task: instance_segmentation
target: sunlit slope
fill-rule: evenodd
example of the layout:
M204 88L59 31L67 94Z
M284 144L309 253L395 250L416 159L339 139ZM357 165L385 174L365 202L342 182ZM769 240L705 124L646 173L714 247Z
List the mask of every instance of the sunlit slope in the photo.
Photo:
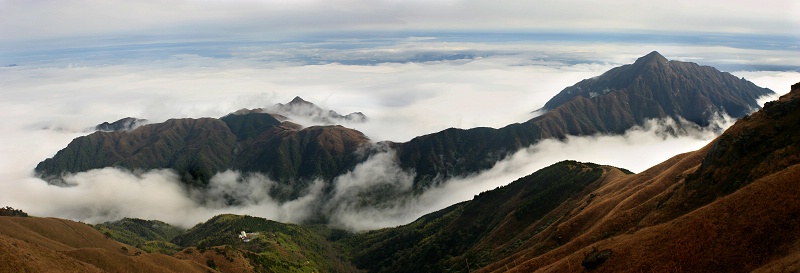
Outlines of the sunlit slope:
M800 191L797 186L800 158L797 145L800 141L800 85L795 85L794 91L756 113L743 118L714 141L698 151L678 155L639 174L629 174L616 168L568 161L553 165L503 187L481 194L474 199L425 216L408 225L356 235L351 242L359 249L354 260L356 265L371 272L436 272L459 271L573 272L591 269L597 272L685 271L690 272L747 272L759 269L791 272L797 270L798 261L796 255L800 249Z
M553 250L540 254L529 248L485 268L484 271L505 271L510 264L519 272L543 271L561 272L573 269L585 262L599 272L675 271L698 272L718 271L727 272L747 272L759 269L789 272L798 270L797 255L800 245L800 205L797 201L800 196L798 189L800 128L800 85L794 85L791 93L774 102L768 103L765 108L739 121L716 140L701 150L677 156L642 173L611 181L598 189L596 203L575 214L552 231L556 238L572 238L562 246L553 242ZM610 253L605 261L590 260L592 253Z
M190 272L206 272L214 271L203 265L187 260L182 260L161 254L146 253L129 245L123 244L108 238L90 226L85 224L62 219L27 217L0 217L0 257L3 261L0 265L0 272Z

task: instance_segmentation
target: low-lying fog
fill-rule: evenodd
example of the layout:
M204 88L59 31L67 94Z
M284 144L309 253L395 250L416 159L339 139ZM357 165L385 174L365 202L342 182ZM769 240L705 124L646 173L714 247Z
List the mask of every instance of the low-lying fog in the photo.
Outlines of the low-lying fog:
M293 50L291 46L273 48L233 47L223 56L196 54L151 55L158 47L122 52L81 52L47 60L24 57L12 66L0 67L0 110L0 206L12 206L37 216L53 216L95 223L129 217L153 219L188 227L221 213L250 214L280 221L301 222L309 216L311 206L320 199L320 186L312 186L306 196L281 204L266 195L274 183L259 175L244 176L231 170L213 177L209 191L202 193L184 188L170 169L136 173L107 168L67 176L70 187L54 187L35 177L32 168L99 123L130 116L160 122L170 118L219 117L242 108L264 107L287 102L296 96L343 114L359 111L369 117L369 122L342 124L362 131L374 141L406 141L414 137L448 128L497 127L528 120L552 95L580 80L596 76L613 67L633 62L636 58L656 49L669 59L742 68L764 65L787 52L730 48L653 44L611 44L438 42L434 39L406 38L371 47L302 45L304 50ZM414 177L398 167L389 153L377 155L336 179L336 194L323 206L333 225L358 231L405 224L422 215L471 198L475 194L501 186L560 160L570 159L623 167L637 173L676 154L698 149L718 135L719 131L691 130L677 137L659 133L668 121L655 121L620 136L569 137L565 142L547 140L517 152L485 172L453 180L422 195L378 208L362 208L352 204L352 196L370 186L389 182L402 192ZM735 74L782 94L800 78L799 72L730 70ZM242 205L228 207L220 200L224 194L238 196ZM717 124L726 129L733 121L721 119ZM295 119L308 126L309 120Z

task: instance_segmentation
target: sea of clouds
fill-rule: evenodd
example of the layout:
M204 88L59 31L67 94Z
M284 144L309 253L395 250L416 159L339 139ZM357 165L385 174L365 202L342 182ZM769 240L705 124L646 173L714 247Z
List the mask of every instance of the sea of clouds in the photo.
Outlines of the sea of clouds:
M0 158L0 203L23 210L33 215L59 217L95 223L130 217L153 219L188 227L221 213L248 214L285 222L302 222L320 212L329 218L331 225L352 230L366 230L405 224L423 215L472 198L475 194L501 186L556 162L569 159L616 166L639 172L677 154L699 149L719 134L721 130L691 129L676 136L662 133L674 120L656 120L618 136L600 135L543 141L515 153L483 172L453 179L420 195L410 196L371 207L359 203L359 194L378 186L402 193L409 191L414 173L398 167L390 151L376 154L350 172L335 178L333 191L325 194L322 181L313 181L304 196L284 203L272 199L267 193L278 184L263 175L225 171L214 176L206 192L184 187L172 170L131 171L108 168L66 175L67 187L52 186L34 176L34 166L98 124L130 116L160 122L170 118L220 117L242 108L259 108L287 102L296 96L341 113L362 112L370 119L367 123L343 123L364 133L374 141L402 141L448 128L497 127L528 120L553 95L568 86L658 49L668 59L693 61L703 64L749 67L765 62L769 65L785 52L709 46L618 44L442 42L434 38L410 37L358 46L362 41L233 46L224 49L225 54L204 54L200 44L196 54L177 53L158 47L109 51L84 51L46 57L27 55L16 58L13 66L0 67L0 90L4 98L0 103ZM783 94L800 76L796 71L731 71L736 75ZM721 118L715 122L723 129L732 124L730 119ZM307 126L314 122L297 117L295 121ZM227 201L232 197L239 201L232 205Z

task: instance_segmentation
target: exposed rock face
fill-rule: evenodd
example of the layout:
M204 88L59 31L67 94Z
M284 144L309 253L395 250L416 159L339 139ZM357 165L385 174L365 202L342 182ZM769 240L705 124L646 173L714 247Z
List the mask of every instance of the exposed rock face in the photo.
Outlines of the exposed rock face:
M737 78L729 73L721 72L712 67L677 61L669 61L657 52L653 52L638 59L635 63L615 68L597 77L580 81L576 84L566 88L546 103L544 109L547 113L531 121L542 127L547 136L562 138L568 135L589 135L597 133L606 133L619 134L636 125L642 125L645 120L670 117L677 120L682 118L701 126L707 126L714 115L725 114L735 118L739 118L761 107L756 103L759 97L775 93L769 89L761 88L746 80Z

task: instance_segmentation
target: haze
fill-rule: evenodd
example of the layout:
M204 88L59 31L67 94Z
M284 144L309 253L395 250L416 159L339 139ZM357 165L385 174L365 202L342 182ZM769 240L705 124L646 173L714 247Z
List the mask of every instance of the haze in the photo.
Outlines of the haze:
M367 123L342 125L360 130L374 141L402 141L448 128L497 127L527 120L552 96L565 87L657 50L668 58L714 66L784 94L800 77L799 18L790 12L799 8L793 1L706 1L701 4L694 1L606 1L601 4L567 1L541 1L524 4L510 1L103 1L74 0L70 1L0 1L0 108L0 179L2 203L35 215L61 217L94 223L127 217L152 218L187 227L223 212L244 213L282 221L301 222L316 193L287 203L277 203L263 193L272 183L263 177L248 177L240 184L238 172L221 173L212 181L217 193L238 193L245 201L241 206L227 207L214 202L219 196L212 192L202 196L181 186L170 170L130 173L108 168L70 176L73 187L52 187L32 175L33 167L97 124L130 116L160 122L170 118L219 117L242 108L263 107L286 102L297 96L343 114L359 111L371 118ZM657 134L662 124L654 123L621 136L572 137L567 142L546 141L518 152L488 171L459 179L415 199L380 209L354 208L345 196L375 183L395 183L401 190L411 174L399 170L388 154L380 154L337 179L340 201L328 204L334 225L355 230L371 229L407 223L420 216L510 182L559 160L572 159L616 166L639 172L678 153L699 149L721 132L696 130L677 137ZM729 126L731 121L719 120L721 127Z

